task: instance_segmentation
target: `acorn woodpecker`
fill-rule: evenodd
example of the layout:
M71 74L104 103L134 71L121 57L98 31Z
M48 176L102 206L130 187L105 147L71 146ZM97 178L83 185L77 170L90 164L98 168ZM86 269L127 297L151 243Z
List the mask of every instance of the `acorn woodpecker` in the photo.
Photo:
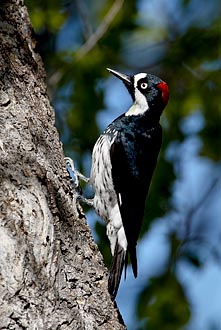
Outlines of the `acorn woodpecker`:
M161 114L167 103L169 98L169 92L168 85L159 78L153 75L145 73L141 73L133 75L127 75L108 68L108 71L123 81L133 100L133 104L130 108L111 123L99 137L93 149L90 182L94 190L94 196L93 205L97 214L107 223L106 230L110 242L111 252L113 257L109 277L108 288L113 300L115 299L118 289L124 265L125 265L125 275L129 252L133 271L135 277L137 277L137 269L136 246L144 213L145 201L156 164L162 141L162 130L159 122Z

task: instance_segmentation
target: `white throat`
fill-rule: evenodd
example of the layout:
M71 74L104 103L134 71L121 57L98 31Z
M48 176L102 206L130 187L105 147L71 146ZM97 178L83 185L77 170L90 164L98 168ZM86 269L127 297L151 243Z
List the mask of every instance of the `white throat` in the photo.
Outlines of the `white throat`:
M125 114L125 116L138 115L143 114L147 111L148 111L149 108L147 103L147 101L145 106L141 106L140 104L134 103Z

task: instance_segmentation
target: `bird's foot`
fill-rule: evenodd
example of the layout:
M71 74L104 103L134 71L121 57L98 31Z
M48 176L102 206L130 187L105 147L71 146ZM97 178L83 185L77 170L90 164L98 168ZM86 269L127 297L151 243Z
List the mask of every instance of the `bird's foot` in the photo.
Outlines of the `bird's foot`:
M73 184L75 189L78 189L80 187L79 180L80 179L85 182L87 183L89 182L89 178L86 177L78 171L77 171L75 167L74 162L70 157L65 157L66 167L70 179Z
M88 199L81 195L78 195L77 198L78 201L83 203L91 207L93 207L93 197L92 199Z
M77 199L78 201L88 205L88 206L92 207L93 205L93 199L88 199L81 195L82 193L81 187L80 186L79 179L87 183L89 183L89 178L86 177L78 171L77 171L75 167L74 162L70 157L65 157L66 164L66 168L71 182L75 190L76 190L78 194Z

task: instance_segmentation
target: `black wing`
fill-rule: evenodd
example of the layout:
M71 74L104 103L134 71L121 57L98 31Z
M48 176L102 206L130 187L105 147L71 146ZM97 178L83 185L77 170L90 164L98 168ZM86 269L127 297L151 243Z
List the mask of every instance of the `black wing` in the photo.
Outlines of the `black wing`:
M112 174L114 186L118 197L118 202L121 214L123 224L128 244L128 250L130 255L134 276L137 276L136 246L140 230L144 212L146 195L147 195L161 145L162 137L162 131L160 126L151 136L146 134L133 135L126 132L118 132L118 133L111 147L110 154L112 166Z

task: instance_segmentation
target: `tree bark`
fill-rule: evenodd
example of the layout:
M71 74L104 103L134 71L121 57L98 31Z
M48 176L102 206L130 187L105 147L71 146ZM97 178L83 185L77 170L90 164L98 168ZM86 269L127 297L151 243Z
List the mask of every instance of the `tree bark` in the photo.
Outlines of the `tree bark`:
M75 193L71 191L65 168L62 147L54 123L54 113L48 98L45 83L45 74L40 57L35 51L35 43L27 11L23 0L1 0L0 11L0 182L0 206L1 210L0 219L0 329L115 329L126 329L119 321L119 315L110 299L107 289L107 274L101 254L93 241L80 206L74 202Z

